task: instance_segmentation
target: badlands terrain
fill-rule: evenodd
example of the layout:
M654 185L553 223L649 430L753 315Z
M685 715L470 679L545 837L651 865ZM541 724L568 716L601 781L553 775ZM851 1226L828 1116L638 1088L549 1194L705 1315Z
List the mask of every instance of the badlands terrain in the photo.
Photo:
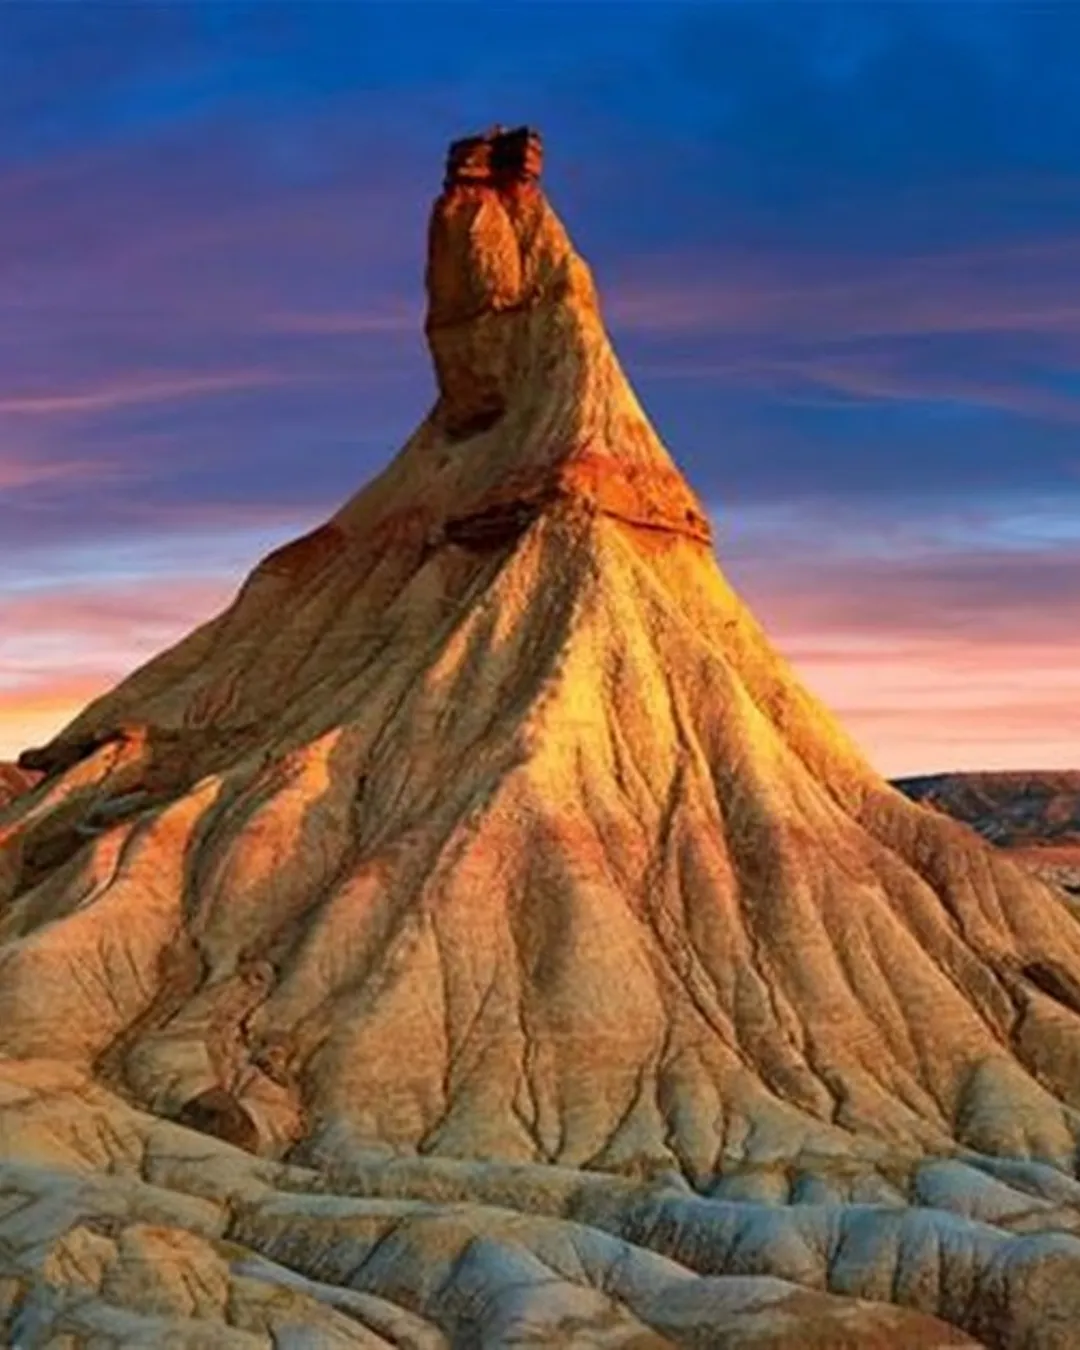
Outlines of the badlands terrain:
M1068 897L966 827L890 788L778 656L718 568L709 519L635 399L607 338L592 278L539 187L539 138L522 130L456 143L430 220L427 329L438 401L388 468L314 532L263 559L228 609L103 696L21 766L43 777L0 813L0 1343L16 1347L626 1347L1008 1347L1059 1350L1080 1346L1080 925Z
M899 780L895 785L913 799L931 805L964 822L1044 876L1075 893L1080 893L1080 772L1006 772L942 774Z

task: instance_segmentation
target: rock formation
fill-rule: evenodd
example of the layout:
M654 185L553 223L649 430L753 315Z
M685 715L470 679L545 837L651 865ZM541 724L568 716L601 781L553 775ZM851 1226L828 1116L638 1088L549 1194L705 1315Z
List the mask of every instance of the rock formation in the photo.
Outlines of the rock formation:
M0 1228L11 1295L8 1333L44 1301L43 1323L82 1346L92 1324L207 1336L198 1345L281 1345L286 1323L320 1327L304 1345L1071 1346L1080 1308L1080 1212L1080 926L1063 897L954 822L912 803L881 780L771 647L716 565L707 518L632 394L606 336L591 276L539 188L539 138L501 131L455 145L430 227L427 331L438 382L438 402L389 467L319 529L262 560L226 611L135 673L25 762L47 779L0 820L0 1122L22 1202ZM164 1251L176 1278L147 1274Z
M0 810L29 790L38 781L38 775L15 764L0 761Z

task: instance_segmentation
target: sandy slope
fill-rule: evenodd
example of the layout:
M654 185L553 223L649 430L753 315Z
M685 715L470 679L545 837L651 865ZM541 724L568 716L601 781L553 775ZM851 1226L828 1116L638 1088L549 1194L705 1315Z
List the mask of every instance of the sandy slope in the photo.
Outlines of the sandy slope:
M910 803L875 775L833 720L797 683L717 569L703 512L635 401L606 338L590 276L537 186L514 178L448 188L432 213L428 325L441 399L395 461L321 529L263 561L229 609L100 700L33 760L49 777L0 819L0 1041L11 1073L70 1075L99 1116L141 1108L316 1172L324 1189L352 1176L354 1200L275 1201L215 1232L309 1279L384 1296L428 1321L454 1344L510 1344L519 1318L555 1345L965 1344L889 1310L817 1300L805 1316L825 1329L816 1343L776 1311L792 1291L690 1278L751 1274L937 1314L994 1345L1069 1346L1061 1329L1080 1308L1080 1244L1065 1235L1013 1242L997 1229L898 1207L910 1200L1008 1225L1071 1229L1080 1097L1080 927L1062 896L952 822ZM597 1181L585 1209L549 1200L603 1171L639 1180ZM744 1185L748 1200L814 1201L788 1210L700 1198ZM459 1328L459 1308L493 1320L485 1343ZM401 1171L369 1160L386 1148L421 1157ZM136 1310L136 1293L107 1296L96 1272L93 1297ZM204 1143L242 1177L259 1165ZM610 1246L613 1238L662 1253L668 1264ZM988 1157L1035 1160L1000 1178ZM230 1276L200 1247L219 1291ZM373 1197L407 1176L390 1209ZM588 1329L567 1340L564 1315Z

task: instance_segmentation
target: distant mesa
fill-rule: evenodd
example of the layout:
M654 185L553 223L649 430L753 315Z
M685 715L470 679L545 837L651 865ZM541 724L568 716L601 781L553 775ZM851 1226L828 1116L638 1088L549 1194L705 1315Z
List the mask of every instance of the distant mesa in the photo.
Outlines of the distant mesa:
M995 772L960 772L899 779L895 785L914 800L927 803L969 824L990 841L1006 847L1071 844L1080 846L1080 771L1003 771Z
M990 842L1007 849L1046 878L1080 893L1080 771L1006 771L939 774L898 780L896 786L914 800L933 807L969 825Z

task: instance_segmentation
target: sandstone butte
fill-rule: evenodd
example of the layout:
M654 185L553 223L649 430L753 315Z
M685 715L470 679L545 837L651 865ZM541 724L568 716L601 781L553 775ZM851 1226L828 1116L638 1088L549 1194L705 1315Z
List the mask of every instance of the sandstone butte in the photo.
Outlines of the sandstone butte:
M13 1347L634 1347L1009 1347L1080 1347L1080 923L1069 901L963 827L892 790L788 669L719 571L705 512L650 426L611 350L591 276L539 187L539 138L498 132L456 146L430 223L427 330L439 400L391 465L318 530L262 560L226 611L132 675L23 764L44 778L0 813L0 1340Z

